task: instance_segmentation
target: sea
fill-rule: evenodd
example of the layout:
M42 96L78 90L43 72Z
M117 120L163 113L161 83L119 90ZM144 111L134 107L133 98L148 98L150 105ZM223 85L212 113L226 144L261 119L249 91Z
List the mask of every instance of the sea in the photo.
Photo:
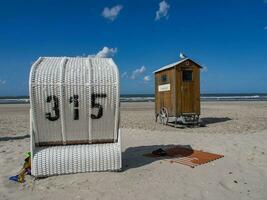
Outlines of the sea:
M226 94L201 94L201 101L267 101L267 93L234 93L228 94L224 93ZM120 97L120 101L123 102L154 102L155 98L154 94L122 94ZM29 103L29 97L27 96L13 96L9 97L5 96L1 96L3 97L0 97L0 104L22 104Z

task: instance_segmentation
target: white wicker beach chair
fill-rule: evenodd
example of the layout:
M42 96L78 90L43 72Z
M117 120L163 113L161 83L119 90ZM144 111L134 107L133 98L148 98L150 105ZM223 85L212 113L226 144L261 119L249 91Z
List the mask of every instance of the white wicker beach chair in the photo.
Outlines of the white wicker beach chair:
M30 112L31 134L32 170L32 175L39 177L62 174L98 171L116 171L121 169L121 143L119 125L119 75L117 66L111 58L49 57L40 57L33 65L31 69L29 83L31 109Z

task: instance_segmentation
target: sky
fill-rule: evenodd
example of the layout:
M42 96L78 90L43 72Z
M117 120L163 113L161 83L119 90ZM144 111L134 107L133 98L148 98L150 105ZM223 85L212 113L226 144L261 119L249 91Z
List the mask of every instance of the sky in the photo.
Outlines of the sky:
M165 65L178 61L180 51L203 66L201 74L201 93L267 93L267 0L158 0L137 0L133 1L113 0L101 1L97 0L49 1L28 0L12 1L0 1L0 96L28 95L28 78L31 64L42 56L87 56L112 57L119 68L121 81L121 94L133 94L154 93L154 80L153 71Z

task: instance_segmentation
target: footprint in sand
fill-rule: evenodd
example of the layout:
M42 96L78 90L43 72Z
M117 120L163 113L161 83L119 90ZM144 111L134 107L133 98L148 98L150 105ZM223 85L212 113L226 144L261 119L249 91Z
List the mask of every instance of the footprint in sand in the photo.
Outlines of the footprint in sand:
M236 192L240 190L238 186L238 182L234 180L223 180L219 182L219 185L223 188L228 191L234 191Z

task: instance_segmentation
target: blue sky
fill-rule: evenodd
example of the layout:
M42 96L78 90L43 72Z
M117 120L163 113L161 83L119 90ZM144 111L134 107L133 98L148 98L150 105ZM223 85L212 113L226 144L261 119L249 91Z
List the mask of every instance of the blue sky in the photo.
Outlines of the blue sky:
M121 77L121 93L125 94L134 93L154 93L154 81L152 72L163 65L178 61L180 51L205 66L205 70L201 73L201 93L267 92L267 0L179 0L173 1L169 0L163 1L154 0L116 1L44 1L1 1L0 6L0 95L28 95L28 77L31 64L40 56L86 56L90 55L105 56L111 56L119 66Z

